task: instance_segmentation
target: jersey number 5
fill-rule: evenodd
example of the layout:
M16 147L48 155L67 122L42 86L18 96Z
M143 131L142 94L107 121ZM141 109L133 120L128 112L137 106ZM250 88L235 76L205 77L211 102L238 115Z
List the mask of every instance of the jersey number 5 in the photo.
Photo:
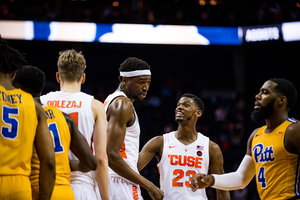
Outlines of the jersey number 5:
M186 173L181 169L176 169L173 171L173 175L177 176L173 179L172 184L172 186L183 187L183 182L180 182L181 179L185 177L183 176L189 177L189 180L184 182L187 187L191 187L189 182L192 181L193 176L196 175L196 172L192 170L190 170L186 171Z
M4 123L5 124L1 126L1 133L3 137L8 139L12 139L12 140L16 138L18 134L19 123L17 119L18 118L12 117L14 116L18 116L19 114L19 110L18 108L14 108L3 106L2 109L2 120Z

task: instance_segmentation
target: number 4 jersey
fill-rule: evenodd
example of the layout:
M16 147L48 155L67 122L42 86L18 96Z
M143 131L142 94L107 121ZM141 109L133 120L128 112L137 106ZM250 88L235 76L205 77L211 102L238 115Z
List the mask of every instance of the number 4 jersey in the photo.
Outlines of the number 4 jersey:
M188 145L183 144L175 137L175 133L174 131L163 135L164 140L164 144L162 156L160 161L157 166L159 170L160 176L160 184L161 188L164 192L164 200L191 200L195 199L200 200L206 200L207 198L205 191L205 189L199 189L195 192L192 192L190 182L193 176L198 173L202 173L207 174L209 169L209 138L199 133L197 139L192 143Z
M266 134L265 132L266 126L261 127L256 133L253 138L251 148L253 161L255 166L256 176L257 190L261 199L264 200L284 200L292 198L299 195L299 173L298 169L299 163L299 156L295 154L290 153L285 149L284 144L284 140L286 132L287 127L292 123L296 123L296 120L289 118L270 133Z

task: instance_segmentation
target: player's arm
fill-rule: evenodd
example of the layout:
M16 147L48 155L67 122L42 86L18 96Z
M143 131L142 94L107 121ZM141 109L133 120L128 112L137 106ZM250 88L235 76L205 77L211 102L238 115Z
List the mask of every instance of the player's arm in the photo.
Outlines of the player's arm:
M75 122L72 118L72 117L65 113L63 113L69 127L71 135L71 138L70 149L79 160L70 160L70 165L71 171L78 171L87 172L91 170L95 170L97 167L97 163L95 158L84 136L79 131Z
M105 110L103 104L99 101L94 99L92 102L92 110L94 115L95 121L93 136L95 155L97 162L98 166L95 172L96 176L96 179L102 200L108 200L109 198L109 188L108 167L108 159L106 150L107 144L106 123L106 115Z
M209 165L210 173L213 174L224 174L223 163L223 156L221 150L217 144L211 141L209 141L209 155L210 161ZM217 194L217 200L230 200L230 196L229 191L221 190L218 189L216 190Z
M160 161L162 153L163 145L163 136L156 136L147 142L143 147L139 154L138 162L137 167L138 165L138 170L140 171L156 156L158 162Z
M55 180L56 175L55 158L54 148L53 143L47 123L46 116L44 110L40 104L35 100L35 104L38 122L34 144L40 161L39 185L39 199L50 199L53 191Z
M285 147L288 152L300 155L300 122L296 122L298 123L294 123L288 126L287 130L286 128L286 133L284 143L285 143Z
M153 199L163 199L163 192L158 188L151 182L139 174L134 171L123 159L120 154L119 151L122 147L124 141L126 130L126 125L132 118L134 112L132 102L128 98L122 97L118 97L110 104L108 112L107 136L108 136L107 146L107 150L109 165L116 173L132 182L137 184L145 188Z
M255 169L253 161L251 155L251 145L253 136L255 135L258 129L256 129L251 135L248 140L247 147L247 152L239 166L237 170L237 171L230 173L226 173L221 175L215 174L208 175L202 174L196 174L193 178L192 182L191 183L192 190L195 191L196 189L205 188L210 186L217 189L226 190L231 190L242 189L246 187L255 175Z

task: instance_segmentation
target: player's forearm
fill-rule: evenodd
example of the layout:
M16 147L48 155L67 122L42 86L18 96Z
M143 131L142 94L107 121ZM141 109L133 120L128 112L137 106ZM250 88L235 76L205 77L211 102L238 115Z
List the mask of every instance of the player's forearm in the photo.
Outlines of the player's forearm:
M97 168L95 172L96 176L96 179L100 193L101 197L102 200L109 200L109 186L108 169L108 160L102 159L104 160L98 160L98 164Z
M56 172L55 165L55 161L50 161L45 164L41 164L40 166L39 183L39 199L42 200L50 200L53 190L55 182Z

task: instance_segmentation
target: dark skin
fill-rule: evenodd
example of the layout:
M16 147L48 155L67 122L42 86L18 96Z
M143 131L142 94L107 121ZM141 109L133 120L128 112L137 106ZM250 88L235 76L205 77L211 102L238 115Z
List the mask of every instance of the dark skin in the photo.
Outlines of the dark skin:
M274 110L272 115L265 120L267 127L264 133L270 133L286 120L290 117L288 115L289 109L287 106L287 97L279 93L275 90L275 86L278 84L271 81L266 81L261 88L259 93L255 97L256 100L254 109L259 109L263 106L265 106L273 100L276 99L273 106ZM284 140L284 146L287 151L294 154L300 155L300 122L290 124L287 128ZM194 189L203 188L214 185L214 177L210 175L197 174L192 181L192 185ZM251 146L253 138L259 128L258 128L253 131L248 140L247 145L247 150L246 155L252 156Z
M55 163L54 148L51 136L50 137L50 132L47 125L46 116L44 110L40 104L35 100L36 113L37 117L38 123L36 130L36 134L35 138L34 143L38 156L40 159L40 163L39 186L39 195L40 193L39 199L45 199L50 200L53 190L55 181L56 172ZM14 75L14 73L10 73L6 74L0 73L0 84L7 90L11 90L16 89L12 84L12 78Z
M151 82L151 75L142 75L144 76L139 76L127 78L128 77L123 77L119 86L118 90L122 91L126 94L128 98L124 97L117 97L109 106L107 112L107 137L108 141L107 146L107 152L108 156L109 166L112 169L121 176L132 182L133 182L145 188L153 199L157 199L158 200L163 198L163 192L151 182L139 174L132 170L130 166L124 161L119 152L123 144L126 132L126 127L131 127L136 119L134 112L133 102L136 100L141 100L145 98Z
M198 118L202 116L202 111L198 109L193 100L193 99L186 97L182 97L179 101L176 108L175 113L175 119L178 123L178 129L175 134L175 136L179 141L185 145L188 145L194 142L197 138L198 133L196 129L196 125ZM139 155L138 165L138 169L142 170L155 156L158 162L160 162L163 151L163 136L157 136L148 141L142 149ZM224 174L223 165L223 156L221 151L219 147L215 142L209 141L209 155L210 161L209 166L210 172L218 174ZM229 200L230 196L228 191L217 190L217 200Z

